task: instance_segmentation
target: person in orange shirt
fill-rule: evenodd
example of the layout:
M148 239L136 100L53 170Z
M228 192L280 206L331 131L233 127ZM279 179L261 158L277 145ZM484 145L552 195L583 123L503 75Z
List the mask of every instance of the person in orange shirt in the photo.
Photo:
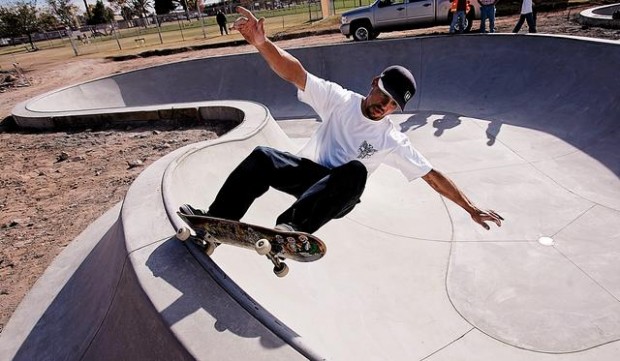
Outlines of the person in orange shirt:
M452 21L450 27L450 33L452 34L456 32L457 20L459 25L458 30L459 33L463 33L465 29L466 25L466 14L469 7L469 0L453 0L451 11L455 11L453 13Z

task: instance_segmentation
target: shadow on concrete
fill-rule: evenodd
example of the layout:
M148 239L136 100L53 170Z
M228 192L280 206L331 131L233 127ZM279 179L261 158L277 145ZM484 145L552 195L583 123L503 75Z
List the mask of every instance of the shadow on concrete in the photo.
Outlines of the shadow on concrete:
M99 360L121 359L129 355L139 355L143 359L159 359L162 355L173 356L179 360L192 359L172 334L154 309L137 283L136 277L132 267L128 267L122 225L120 220L114 224L80 265L51 303L18 350L14 360L36 360L41 359L66 360L75 359L76 355L80 355L79 359ZM142 337L146 333L153 337Z
M228 331L240 337L249 338L258 338L260 343L263 347L271 349L286 346L285 342L267 330L251 315L235 302L230 302L228 294L206 273L197 271L199 285L191 278L181 276L165 265L170 262L170 254L174 252L188 252L176 238L170 238L164 242L153 251L148 258L146 266L153 272L153 276L164 280L181 293L180 297L161 312L161 316L170 322L170 327L200 310L204 310L216 320L214 325L205 324L204 328L211 327L218 332ZM208 290L209 294L200 295L198 288ZM298 337L293 331L289 329L290 333ZM203 254L198 257L208 257ZM204 259L199 261L204 263Z

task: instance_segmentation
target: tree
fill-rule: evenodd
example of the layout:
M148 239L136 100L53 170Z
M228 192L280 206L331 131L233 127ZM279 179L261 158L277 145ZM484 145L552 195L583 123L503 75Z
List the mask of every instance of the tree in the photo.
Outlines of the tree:
M87 17L87 19L90 19L91 18L91 14L89 6L87 2L87 0L83 0L85 6Z
M187 0L189 6L191 10L199 12L203 12L204 8L204 4L203 4L202 0Z
M177 7L177 3L175 1L171 0L154 0L154 6L156 14L160 15L164 14L168 14L169 12L173 10Z
M133 0L132 3L134 9L136 13L138 13L140 18L143 19L143 23L145 28L147 27L147 22L144 20L147 16L147 7L151 7L151 0Z
M96 4L92 10L92 15L88 21L88 25L94 25L108 23L112 21L114 16L112 12L105 8L104 4L103 4L102 0L97 0Z
M31 0L31 2L21 1L10 7L0 7L0 36L11 37L16 37L24 35L27 35L30 43L33 50L38 50L33 40L32 35L41 29L41 25L37 15L36 0Z
M55 14L62 24L72 29L76 28L75 16L76 16L78 10L77 6L72 4L72 0L47 0L47 4L48 4L52 12Z
M124 6L120 11L122 16L124 20L131 20L134 16L134 15L138 16L135 11L131 6Z
M11 37L15 36L12 31L15 27L16 19L11 12L6 8L0 5L0 37Z
M124 20L131 20L135 13L130 0L107 0L110 5L114 10L119 11Z
M38 15L39 27L40 30L48 31L57 29L61 24L55 15L47 11L43 11L45 12L42 12Z
M71 0L47 0L47 3L54 14L59 19L61 23L70 28L74 29L78 26L75 22L75 16L78 11L78 6L71 4Z
M122 16L126 20L124 13L124 8L128 7L128 0L108 0L106 1L110 4L111 8L117 11L120 11Z

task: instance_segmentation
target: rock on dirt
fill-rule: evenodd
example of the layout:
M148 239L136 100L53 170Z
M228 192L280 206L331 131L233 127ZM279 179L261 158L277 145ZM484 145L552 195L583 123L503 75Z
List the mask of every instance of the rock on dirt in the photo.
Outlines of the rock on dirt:
M93 221L123 198L128 188L143 168L173 150L188 144L215 138L227 129L162 129L155 132L150 128L127 131L107 131L83 133L0 133L0 278L1 282L0 303L0 324L4 325L25 294L57 254ZM159 146L164 143L169 144L166 149Z

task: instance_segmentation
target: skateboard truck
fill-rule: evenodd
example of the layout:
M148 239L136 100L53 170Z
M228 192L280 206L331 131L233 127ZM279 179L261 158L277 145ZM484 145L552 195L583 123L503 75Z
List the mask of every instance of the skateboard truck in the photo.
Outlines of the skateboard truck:
M199 234L194 238L199 245L204 248L204 252L209 256L211 256L217 247L215 239L213 236L208 233L203 235ZM191 230L186 227L182 227L177 230L176 238L180 240L184 241L188 240L191 236Z
M270 242L266 239L259 239L254 246L255 249L258 254L266 256L274 265L273 271L275 275L281 278L286 276L289 271L288 265L282 261L280 259L274 251ZM211 256L219 243L215 237L207 232L203 234L197 234L193 238L191 234L191 230L187 227L182 227L178 229L176 236L178 240L185 241L192 237L195 242L204 249L205 254Z
M276 252L272 252L272 247L270 242L266 239L261 239L255 243L255 248L258 254L267 256L267 257L274 265L273 272L279 277L283 277L287 275L289 270L288 266L283 262L281 261Z

